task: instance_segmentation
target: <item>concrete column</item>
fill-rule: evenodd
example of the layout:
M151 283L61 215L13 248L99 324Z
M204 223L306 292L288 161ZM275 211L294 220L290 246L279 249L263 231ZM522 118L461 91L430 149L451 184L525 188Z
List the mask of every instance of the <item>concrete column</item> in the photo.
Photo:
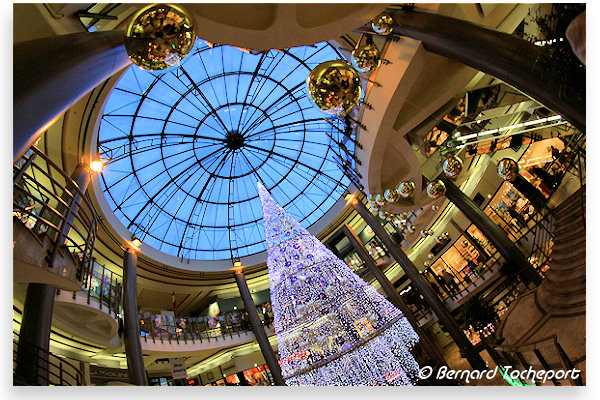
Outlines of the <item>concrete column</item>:
M286 386L285 382L283 378L280 366L271 346L257 311L256 306L253 300L241 267L234 270L234 276L239 289L240 295L244 303L245 309L248 314L252 330L258 343L264 358L270 370L275 383L278 386Z
M553 81L544 80L534 68L543 49L513 35L488 28L466 21L441 15L414 11L397 11L390 14L396 23L392 31L396 34L420 40L428 51L450 58L497 78L525 93L561 115L584 133L586 129L586 105L584 92L581 100L570 98L560 91L559 80Z
M370 227L383 243L395 260L402 268L415 287L437 316L459 348L461 353L468 361L472 367L477 370L483 370L487 369L486 363L458 325L446 307L425 280L412 262L406 255L392 240L380 223L376 221L371 213L362 202L355 198L349 202L352 206Z
M443 355L437 346L431 340L425 332L420 326L413 313L398 292L387 278L381 269L376 265L375 261L367 251L354 231L347 225L345 225L340 229L349 240L352 246L358 254L360 258L364 261L367 268L379 283L388 297L388 300L395 306L400 309L418 335L425 351L432 361L445 365L445 361Z
M124 340L128 371L129 379L130 383L140 386L148 386L141 347L139 325L138 319L137 294L137 285L136 281L137 275L137 253L132 249L127 249L124 256L124 260L123 271L124 269L123 283L124 301L123 299L124 319Z
M541 277L537 271L532 267L527 258L521 251L516 244L511 241L506 233L466 195L449 179L442 177L446 190L445 196L478 228L508 262L517 266L520 275L525 282L532 282L537 285L541 282Z
M56 36L18 43L13 46L13 155L15 162L64 112L87 93L112 75L130 64L124 45L124 31L108 31L106 32L87 32Z
M28 385L48 385L48 358L50 334L54 301L56 289L50 285L37 283L29 283L27 290L21 324L17 357L16 375L25 380Z

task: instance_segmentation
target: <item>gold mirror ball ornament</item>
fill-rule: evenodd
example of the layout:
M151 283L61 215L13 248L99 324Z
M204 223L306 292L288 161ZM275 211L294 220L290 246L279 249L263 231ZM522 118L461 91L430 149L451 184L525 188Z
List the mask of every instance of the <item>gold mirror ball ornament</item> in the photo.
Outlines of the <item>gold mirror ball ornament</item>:
M352 53L352 63L355 68L360 72L365 73L372 72L378 69L381 65L381 55L379 49L373 44L369 45L366 45L353 50Z
M504 158L499 161L498 166L498 174L503 180L508 181L514 181L519 174L519 167L517 161L510 158Z
M410 233L414 233L416 230L416 226L412 225L409 225L407 229Z
M436 199L444 195L446 190L444 183L440 180L436 180L429 183L426 188L427 194L430 198Z
M428 235L427 231L425 230L421 230L420 233L421 237L426 238Z
M450 178L454 178L458 177L462 170L463 166L463 162L459 157L451 155L452 156L447 156L444 160L442 167L444 174Z
M433 260L434 256L432 253L429 253L427 256L427 257L429 260Z
M384 193L384 198L389 202L395 202L399 200L400 196L397 189L387 189Z
M391 16L387 14L383 13L375 17L372 21L372 27L375 32L380 35L387 35L391 33L393 29L394 22Z
M441 243L443 241L443 237L440 235L439 235L434 239L436 243Z
M360 99L362 91L362 84L358 72L344 61L340 60L334 60L321 63L314 68L310 73L307 79L307 87L309 95L315 105L321 110L328 114L337 115L346 114L356 106Z
M381 194L377 194L375 198L375 201L377 205L381 206L385 205L386 202L384 196Z
M154 71L164 70L180 63L188 54L193 49L196 37L193 17L178 6L167 4L153 4L138 11L133 17L125 33L125 47L129 57L133 63L143 69Z
M367 197L367 201L372 204L375 204L375 195L371 194L370 193Z
M427 268L430 266L430 263L426 261L423 263L423 265L426 269Z
M469 242L467 240L463 240L461 243L461 245L464 249L465 248L468 246Z
M413 195L415 190L415 186L414 182L410 181L402 181L399 185L397 190L398 190L399 195L404 198L408 198L412 196Z

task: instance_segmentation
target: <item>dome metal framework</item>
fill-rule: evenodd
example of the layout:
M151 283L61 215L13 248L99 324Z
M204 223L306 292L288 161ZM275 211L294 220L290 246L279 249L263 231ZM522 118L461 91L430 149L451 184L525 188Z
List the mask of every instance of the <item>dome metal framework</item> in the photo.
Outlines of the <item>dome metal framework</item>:
M341 164L354 152L354 142L344 135L344 123L340 120L327 121L324 114L312 105L306 94L305 81L312 68L324 61L343 58L328 42L254 55L229 46L209 46L198 39L195 48L180 66L161 74L148 72L132 66L122 76L107 99L99 125L98 150L100 158L106 161L100 180L105 197L117 217L130 232L149 246L182 259L215 260L239 258L266 250L261 205L256 186L257 181L262 183L298 221L308 226L320 219L343 194L350 182Z

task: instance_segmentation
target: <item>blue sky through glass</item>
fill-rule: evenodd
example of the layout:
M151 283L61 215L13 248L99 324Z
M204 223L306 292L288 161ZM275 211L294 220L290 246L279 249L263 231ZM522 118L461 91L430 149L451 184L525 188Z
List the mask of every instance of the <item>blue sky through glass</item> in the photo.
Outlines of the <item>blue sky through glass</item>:
M217 260L254 254L266 249L262 220L262 209L255 182L260 181L286 210L306 227L317 221L341 196L349 183L337 161L341 151L328 135L341 142L341 133L322 118L327 116L312 106L306 95L305 82L310 70L323 61L343 58L329 43L255 55L227 46L209 47L198 39L196 47L178 68L159 75L132 66L123 75L109 96L101 118L98 144L101 157L109 160L101 176L101 185L109 204L120 221L143 242L168 254L187 259ZM345 144L352 151L351 141ZM342 129L342 122L334 121Z

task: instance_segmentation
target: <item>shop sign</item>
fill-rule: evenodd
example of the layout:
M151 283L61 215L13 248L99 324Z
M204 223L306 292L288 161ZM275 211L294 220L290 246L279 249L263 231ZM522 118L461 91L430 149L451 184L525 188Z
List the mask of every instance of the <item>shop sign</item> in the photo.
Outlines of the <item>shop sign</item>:
M183 358L170 358L169 360L172 372L173 379L186 379L187 377L187 373L185 365L185 359Z

